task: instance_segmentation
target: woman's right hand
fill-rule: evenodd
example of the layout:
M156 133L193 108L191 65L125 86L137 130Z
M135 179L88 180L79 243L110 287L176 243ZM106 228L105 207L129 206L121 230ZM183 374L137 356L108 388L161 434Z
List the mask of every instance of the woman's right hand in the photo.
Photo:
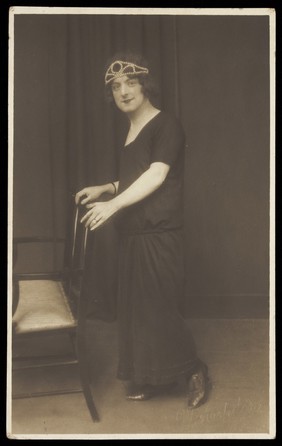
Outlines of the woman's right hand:
M84 205L88 203L90 203L98 199L104 192L104 187L102 186L90 186L92 187L87 187L83 189L76 193L75 198L75 202L77 205L80 204ZM83 199L81 198L84 197Z

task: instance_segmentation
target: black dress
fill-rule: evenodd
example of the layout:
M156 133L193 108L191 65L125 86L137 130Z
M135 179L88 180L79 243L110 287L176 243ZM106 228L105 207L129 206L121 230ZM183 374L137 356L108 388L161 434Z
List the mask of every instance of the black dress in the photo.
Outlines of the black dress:
M170 166L169 172L161 187L142 201L121 211L115 220L120 234L119 281L118 304L119 352L118 379L133 381L138 384L166 384L172 382L179 376L193 371L197 361L194 341L179 310L179 304L184 294L184 273L182 219L182 199L185 137L179 121L164 112L160 112L145 125L134 141L122 148L120 156L119 194L128 187L154 162L163 162Z

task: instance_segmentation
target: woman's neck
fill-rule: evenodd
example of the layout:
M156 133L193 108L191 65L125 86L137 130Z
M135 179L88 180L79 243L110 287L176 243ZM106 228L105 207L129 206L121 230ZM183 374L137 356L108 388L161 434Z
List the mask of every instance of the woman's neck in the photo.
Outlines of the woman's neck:
M148 100L137 110L136 111L129 114L128 115L129 120L131 125L131 128L136 128L141 127L147 122L155 116L159 111L158 109L151 104L149 100Z

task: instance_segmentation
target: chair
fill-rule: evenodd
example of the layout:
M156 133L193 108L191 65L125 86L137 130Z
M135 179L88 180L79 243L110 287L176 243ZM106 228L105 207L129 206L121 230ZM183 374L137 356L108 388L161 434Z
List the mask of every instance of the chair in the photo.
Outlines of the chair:
M72 213L72 221L73 225L66 240L58 239L56 243L64 242L65 264L62 270L49 273L13 273L13 295L12 340L13 348L12 367L14 373L18 373L22 370L37 369L50 367L67 366L77 364L79 371L81 387L77 388L60 389L16 394L13 391L12 398L22 398L83 392L91 416L94 423L100 420L92 397L85 339L86 325L86 306L82 291L84 261L88 231L80 223L81 206L76 206ZM60 336L66 334L72 348L71 355L46 354L34 355L15 355L16 346L23 343L28 346L31 338L35 336L37 343L45 337L51 335ZM47 243L54 242L53 238L33 237L22 237L13 239L13 260L14 268L17 261L20 245L28 243L43 243L45 247Z

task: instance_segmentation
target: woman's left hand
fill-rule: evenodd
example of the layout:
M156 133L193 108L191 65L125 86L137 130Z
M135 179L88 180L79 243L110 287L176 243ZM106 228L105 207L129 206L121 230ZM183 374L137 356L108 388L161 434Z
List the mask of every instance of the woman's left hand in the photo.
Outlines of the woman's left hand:
M83 217L80 222L85 224L85 227L89 227L91 231L96 229L105 223L113 214L117 212L117 208L114 204L114 199L106 202L101 202L89 203L86 208L90 209Z

